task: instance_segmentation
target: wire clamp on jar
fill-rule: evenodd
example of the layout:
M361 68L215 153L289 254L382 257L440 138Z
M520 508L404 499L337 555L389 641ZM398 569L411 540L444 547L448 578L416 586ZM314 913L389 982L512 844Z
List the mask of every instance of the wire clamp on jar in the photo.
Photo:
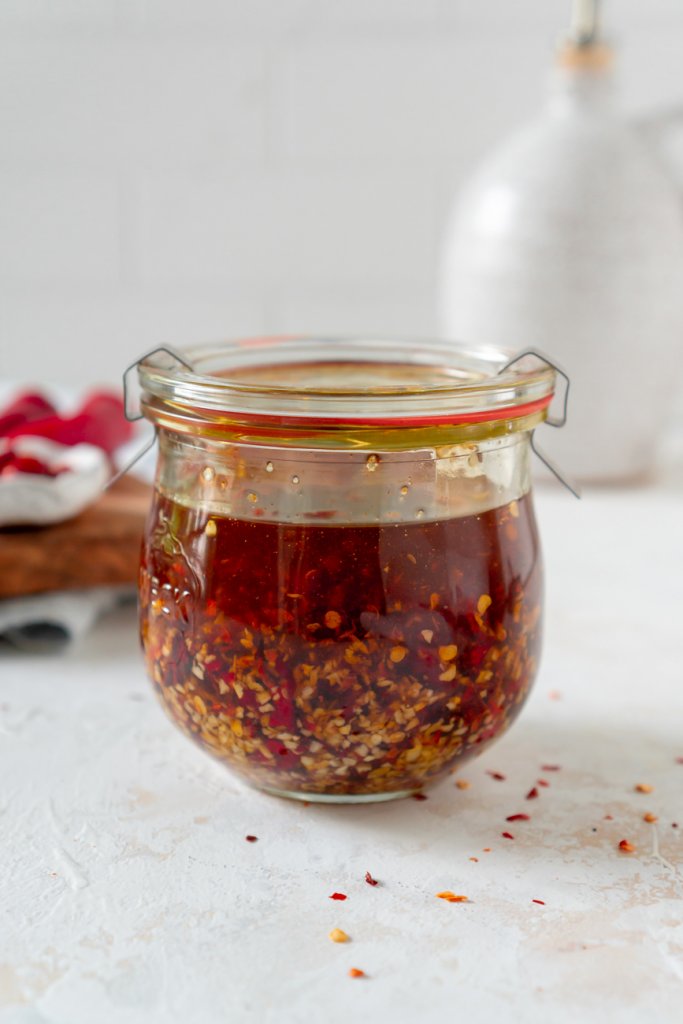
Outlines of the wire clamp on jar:
M123 392L124 414L128 422L137 422L143 418L143 414L139 407L139 401L135 412L133 408L130 387L131 374L136 370L142 361L160 353L164 353L193 373L193 366L173 348L166 346L158 346L141 355L125 369L122 376ZM102 489L104 493L118 480L126 474L152 449L157 440L157 431L155 427L151 437L144 444L106 483Z
M570 377L564 369L539 350L532 348L528 348L519 353L501 367L499 374L503 373L515 364L525 358L530 357L536 358L554 370L564 381L564 390L562 400L562 410L559 416L548 416L544 422L549 426L555 428L561 428L566 425L569 393L571 384ZM579 485L553 462L550 458L538 445L535 438L535 430L531 435L530 443L533 451L540 460L564 487L578 499L582 498Z

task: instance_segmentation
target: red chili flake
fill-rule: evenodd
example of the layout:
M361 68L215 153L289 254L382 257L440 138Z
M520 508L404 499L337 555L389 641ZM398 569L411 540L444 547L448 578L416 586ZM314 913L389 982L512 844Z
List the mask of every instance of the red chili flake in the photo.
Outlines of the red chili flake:
M545 764L541 765L541 769L546 772L552 772L561 770L561 766L554 764Z
M610 814L605 814L603 820L614 820L612 815Z
M476 856L472 856L468 859L473 862L478 863L478 859Z
M511 833L507 832L502 832L501 834L504 838L512 840L514 837Z
M677 756L675 760L677 764L679 764L683 765L683 756Z
M650 812L648 812L643 815L643 820L648 823L655 823L658 819L656 815Z
M532 899L532 901L530 902L541 905L545 905L545 901L538 899Z
M449 890L436 893L436 897L452 903L468 902L468 897L464 895L456 894Z
M487 774L492 778L497 781L506 781L506 776L502 773L490 770L487 770Z
M506 817L506 821L510 822L519 821L526 821L530 820L530 815L523 813L518 813Z
M536 787L533 787L526 795L525 799L529 800L532 799L538 798L538 791Z
M378 881L371 875L369 871L366 871L365 878L366 883L372 886L378 886Z
M671 826L673 828L677 828L679 827L677 822L673 822Z
M250 834L245 836L246 841L252 843L258 841L258 837Z
M635 851L635 847L626 839L622 839L618 844L619 850L625 853L631 853Z
M366 976L364 971L362 969L351 967L348 973L351 978L361 978Z
M412 794L413 799L419 801L423 801L428 799L427 795L421 792L417 792Z
M554 690L549 691L548 695L551 700L557 701L562 699L562 695L560 691Z
M540 778L537 781L537 785L541 786L542 787L547 788L551 785L550 784L547 780Z
M347 895L339 892L334 892L329 898L333 900L343 901L347 899Z
M651 793L654 788L651 784L639 783L634 786L635 791L640 793L647 794Z
M491 848L483 848L483 852L492 852Z

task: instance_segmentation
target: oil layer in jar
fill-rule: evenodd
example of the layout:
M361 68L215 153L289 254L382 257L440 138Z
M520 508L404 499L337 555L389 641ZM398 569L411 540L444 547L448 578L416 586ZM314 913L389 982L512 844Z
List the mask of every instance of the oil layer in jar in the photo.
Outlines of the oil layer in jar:
M149 674L171 718L203 747L256 785L283 792L344 797L410 792L484 747L514 720L535 676L540 645L541 555L529 496L482 513L437 521L372 525L278 524L216 516L160 496L152 512L141 568L141 632Z

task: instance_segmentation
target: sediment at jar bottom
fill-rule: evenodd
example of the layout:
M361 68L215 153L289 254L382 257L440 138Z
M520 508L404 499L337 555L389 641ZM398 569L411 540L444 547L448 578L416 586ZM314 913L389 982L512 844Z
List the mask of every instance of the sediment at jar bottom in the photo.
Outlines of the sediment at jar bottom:
M199 744L255 785L279 792L354 797L414 791L483 748L506 729L518 713L536 673L540 644L541 565L533 511L529 496L481 514L426 523L337 526L276 524L223 518L158 497L150 517L141 570L141 634L149 674L170 717Z

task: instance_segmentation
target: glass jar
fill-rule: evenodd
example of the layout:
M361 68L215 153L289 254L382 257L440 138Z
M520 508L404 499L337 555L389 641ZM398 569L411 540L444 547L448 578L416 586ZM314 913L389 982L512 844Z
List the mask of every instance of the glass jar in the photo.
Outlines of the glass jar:
M554 389L554 371L525 360L506 370L509 352L474 353L450 344L299 338L256 338L185 352L188 366L158 366L149 358L139 365L143 413L158 427L159 455L154 498L144 543L140 581L141 634L149 675L171 719L193 740L254 786L285 796L332 802L374 801L406 796L481 751L514 721L536 676L541 638L542 569L531 494L530 437L546 414Z

